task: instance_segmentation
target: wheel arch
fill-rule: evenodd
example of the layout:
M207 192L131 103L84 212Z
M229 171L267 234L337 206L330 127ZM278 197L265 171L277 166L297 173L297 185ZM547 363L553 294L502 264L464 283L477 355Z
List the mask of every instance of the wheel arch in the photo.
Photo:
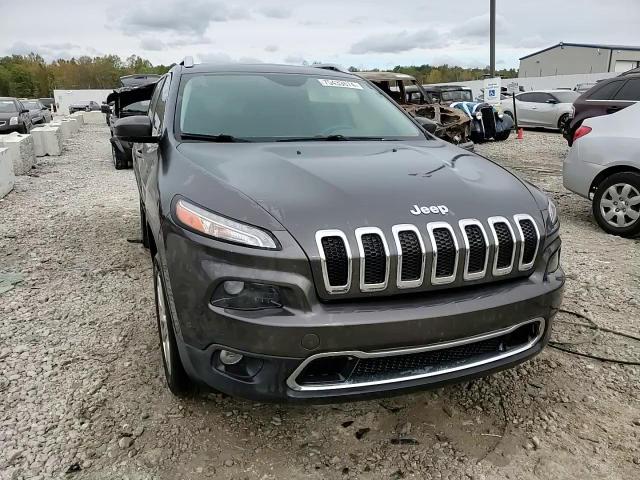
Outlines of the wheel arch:
M607 168L598 173L592 182L588 193L592 194L596 191L597 187L608 177L614 174L618 173L627 172L634 173L640 175L640 169L629 165L624 164L622 165L614 165Z

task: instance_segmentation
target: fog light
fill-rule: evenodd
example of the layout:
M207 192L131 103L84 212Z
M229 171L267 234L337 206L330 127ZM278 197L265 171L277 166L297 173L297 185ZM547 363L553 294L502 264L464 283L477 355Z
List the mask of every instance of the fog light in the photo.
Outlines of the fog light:
M221 362L225 365L234 365L238 363L243 359L243 355L232 351L225 350L221 350L219 357Z
M236 295L240 294L243 290L244 288L244 282L240 281L225 281L223 285L224 291L230 295Z

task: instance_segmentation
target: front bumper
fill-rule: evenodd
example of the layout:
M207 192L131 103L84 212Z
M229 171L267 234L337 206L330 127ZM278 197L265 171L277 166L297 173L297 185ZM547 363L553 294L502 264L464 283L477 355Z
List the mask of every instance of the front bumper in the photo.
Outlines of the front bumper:
M323 302L317 300L307 258L299 257L296 245L288 244L284 235L279 239L284 248L279 252L253 251L251 258L243 258L244 248L227 245L218 252L197 236L170 226L162 237L165 244L163 266L182 361L189 376L196 381L228 394L264 401L328 400L335 398L370 395L443 384L479 376L517 364L539 353L548 340L554 315L561 304L564 275L561 269L550 275L544 274L549 257L561 246L559 238L547 245L538 267L530 277L422 294L400 295L351 301ZM460 369L447 369L432 375L403 377L395 381L360 384L345 388L316 389L296 388L294 372L308 359L317 355L359 353L364 356L383 351L412 350L503 331L533 319L541 320L539 336L523 349L487 362L471 362ZM211 306L209 300L218 279L239 278L278 285L290 300L285 308L252 312L227 310ZM219 352L224 349L243 354L252 363L251 374L236 375L220 365Z

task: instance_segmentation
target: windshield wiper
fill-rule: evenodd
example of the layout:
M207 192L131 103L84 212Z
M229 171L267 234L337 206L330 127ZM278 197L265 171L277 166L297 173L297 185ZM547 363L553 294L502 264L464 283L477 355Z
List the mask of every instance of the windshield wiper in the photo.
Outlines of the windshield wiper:
M280 139L276 140L278 142L294 142L317 141L357 141L362 140L381 141L386 139L383 137L355 136L346 136L339 134L333 134L324 136L321 135L312 137L296 137Z
M181 138L189 140L197 140L220 143L245 143L250 142L249 140L232 136L232 135L227 134L209 135L205 134L185 133L181 133Z

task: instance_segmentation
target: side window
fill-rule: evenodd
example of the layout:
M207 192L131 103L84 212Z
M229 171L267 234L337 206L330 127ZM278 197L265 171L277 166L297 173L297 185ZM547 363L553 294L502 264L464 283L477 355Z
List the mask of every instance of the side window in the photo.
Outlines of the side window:
M618 81L614 81L606 84L592 93L588 99L591 100L612 100L622 85L623 83L623 79Z
M162 86L156 107L154 119L154 127L159 131L161 130L164 123L164 116L166 108L166 104L168 99L171 80L171 75L169 74L166 78ZM156 120L157 119L158 123L156 126Z
M152 123L153 129L156 130L156 117L157 119L156 111L159 97L165 81L165 78L162 78L157 84L155 88L152 96L150 101L150 105L148 113Z
M535 101L533 99L535 94L531 93L524 93L519 95L518 96L517 94L516 99L522 102L531 102Z
M615 100L632 101L640 101L640 78L628 80L617 93L615 96Z

